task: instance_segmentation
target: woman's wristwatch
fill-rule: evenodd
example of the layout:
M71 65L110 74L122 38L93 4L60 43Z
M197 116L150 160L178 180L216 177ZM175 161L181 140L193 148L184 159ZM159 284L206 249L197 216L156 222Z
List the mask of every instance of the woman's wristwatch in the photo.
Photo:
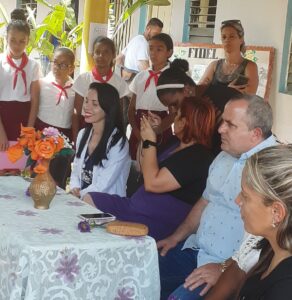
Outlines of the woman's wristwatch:
M156 147L158 146L157 143L146 139L147 140L144 140L142 144L142 148L145 149L149 148L151 146Z

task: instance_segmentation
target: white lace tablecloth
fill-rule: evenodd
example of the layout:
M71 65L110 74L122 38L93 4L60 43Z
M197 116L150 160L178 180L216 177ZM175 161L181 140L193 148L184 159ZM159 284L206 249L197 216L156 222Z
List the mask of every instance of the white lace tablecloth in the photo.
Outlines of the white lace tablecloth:
M48 210L39 210L34 208L32 199L24 194L29 183L19 177L0 177L0 300L18 300L22 299L33 300L69 300L91 300L104 299L108 300L153 299L159 299L160 290L159 277L158 258L155 241L151 237L129 238L108 234L103 227L95 228L90 233L82 233L76 228L80 220L78 215L82 213L94 213L96 209L84 203L78 199L60 190L54 198Z

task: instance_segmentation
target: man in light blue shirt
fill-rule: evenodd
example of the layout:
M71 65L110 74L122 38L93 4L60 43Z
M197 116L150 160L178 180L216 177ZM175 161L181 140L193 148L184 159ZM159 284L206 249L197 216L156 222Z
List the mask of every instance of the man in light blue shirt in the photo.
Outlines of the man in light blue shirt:
M162 299L166 299L168 295L172 292L173 299L203 299L202 297L217 280L222 270L222 262L232 256L233 252L238 249L243 237L244 231L239 209L235 201L241 189L241 175L246 159L262 149L277 144L271 132L272 124L272 112L268 103L256 95L241 95L232 99L226 104L222 118L222 123L218 130L221 135L221 147L223 151L217 156L210 168L206 188L200 200L196 203L186 219L171 236L157 243L159 249L161 249L160 268Z

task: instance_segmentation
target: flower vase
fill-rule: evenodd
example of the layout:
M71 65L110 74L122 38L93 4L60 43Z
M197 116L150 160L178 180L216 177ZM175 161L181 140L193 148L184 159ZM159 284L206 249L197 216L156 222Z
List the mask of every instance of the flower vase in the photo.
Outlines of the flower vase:
M43 160L42 163L43 166L47 167L47 169L44 173L40 173L36 175L36 176L31 183L29 187L29 192L34 202L34 207L38 209L48 209L51 202L56 193L56 184L50 173L49 168L50 160Z

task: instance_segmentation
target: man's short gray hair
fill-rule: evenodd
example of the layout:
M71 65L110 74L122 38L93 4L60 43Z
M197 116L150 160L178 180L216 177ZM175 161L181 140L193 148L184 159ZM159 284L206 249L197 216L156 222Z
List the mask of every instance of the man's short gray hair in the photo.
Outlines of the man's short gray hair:
M234 97L229 101L236 101L243 100L248 102L248 107L246 113L248 121L247 120L247 125L250 131L251 130L256 128L260 128L262 132L263 138L266 138L270 136L273 123L273 116L271 107L268 102L261 97L256 95L241 94Z

